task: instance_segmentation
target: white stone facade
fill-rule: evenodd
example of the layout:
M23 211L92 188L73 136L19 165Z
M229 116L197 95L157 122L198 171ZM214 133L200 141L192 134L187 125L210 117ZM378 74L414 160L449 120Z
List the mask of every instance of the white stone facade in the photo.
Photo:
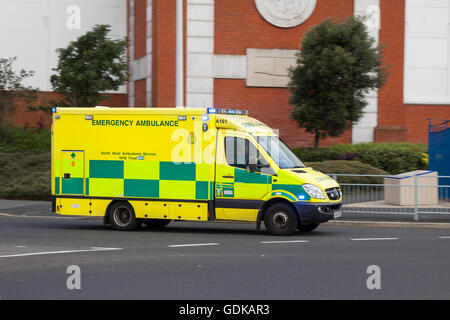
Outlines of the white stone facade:
M353 125L352 132L352 143L358 143L373 142L375 137L375 129L377 125L378 117L378 97L377 90L376 90L369 93L366 97L368 104L364 110L364 114L358 123ZM368 16L367 25L370 35L376 40L376 44L378 44L380 23L380 17L379 4L380 0L354 0L354 14L361 16Z
M206 107L213 106L214 101L213 97L214 91L214 17L214 0L186 0L187 10L187 19L186 60L186 106L191 107Z

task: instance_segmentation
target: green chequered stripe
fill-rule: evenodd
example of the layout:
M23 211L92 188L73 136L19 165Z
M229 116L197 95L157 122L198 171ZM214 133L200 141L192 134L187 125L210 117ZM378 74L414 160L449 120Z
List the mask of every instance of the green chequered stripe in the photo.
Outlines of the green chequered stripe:
M129 197L207 200L214 198L214 182L208 181L212 171L210 165L206 164L162 162L138 161L98 160L88 160L85 177L67 179L55 178L55 193L75 194L80 195L84 193L89 196Z
M196 181L196 199L201 200L209 200L213 199L214 195L214 182L204 181Z
M70 179L62 179L62 194L64 194L83 195L84 178L72 178Z
M263 184L267 184L268 180L267 175L262 174L253 172L249 172L245 170L237 168L235 168L235 172L234 181L236 183L248 183Z
M159 180L150 180L128 179L124 179L124 196L129 197L150 197L155 198L159 197Z
M196 163L184 163L164 162L160 162L159 171L159 180L163 180L194 181L196 180Z
M59 194L60 190L60 179L59 177L55 177L55 194Z
M124 161L106 160L89 160L89 178L98 178L119 179L124 179Z
M208 200L208 195L209 185L208 181L196 181L196 196L195 194L196 199Z

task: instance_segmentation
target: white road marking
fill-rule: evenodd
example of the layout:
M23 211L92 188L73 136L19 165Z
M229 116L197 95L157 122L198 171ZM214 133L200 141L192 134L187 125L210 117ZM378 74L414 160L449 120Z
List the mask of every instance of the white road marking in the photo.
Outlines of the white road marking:
M289 240L287 241L262 241L259 243L266 244L272 244L289 243L306 243L310 241L306 240Z
M21 218L40 218L59 219L69 219L73 220L77 218L66 216L58 216L60 215L52 216L38 216L22 215L10 214L4 213L0 213L0 216L8 217Z
M73 253L88 252L109 251L117 250L121 250L124 248L112 248L94 247L89 248L91 249L71 250L57 251L39 252L25 253L21 254L1 255L0 258L21 257L28 256L45 255L58 254Z
M355 241L375 241L392 240L399 240L399 238L354 238L350 240Z
M210 246L219 245L219 243L198 243L196 244L182 244L170 245L168 246L173 248L177 247L187 247L204 246Z
M440 239L450 239L450 236L439 236Z

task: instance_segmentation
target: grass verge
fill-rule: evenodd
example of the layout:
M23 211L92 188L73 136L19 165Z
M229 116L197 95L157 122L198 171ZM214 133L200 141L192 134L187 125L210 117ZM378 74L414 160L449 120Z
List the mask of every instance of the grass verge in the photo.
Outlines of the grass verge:
M40 200L50 200L50 181L51 177L50 160L50 152L41 153L21 152L5 153L0 151L0 179L1 183L0 190L0 198L7 199Z

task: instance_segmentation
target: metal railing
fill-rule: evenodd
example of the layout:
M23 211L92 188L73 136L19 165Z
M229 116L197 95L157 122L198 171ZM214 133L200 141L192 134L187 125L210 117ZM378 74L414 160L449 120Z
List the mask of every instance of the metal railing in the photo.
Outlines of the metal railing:
M424 214L443 215L450 215L450 176L439 176L434 172L419 173L421 174L386 175L328 174L334 179L338 181L341 187L343 195L343 213L366 214L386 214L409 215L413 216L415 221L419 221L420 216Z

